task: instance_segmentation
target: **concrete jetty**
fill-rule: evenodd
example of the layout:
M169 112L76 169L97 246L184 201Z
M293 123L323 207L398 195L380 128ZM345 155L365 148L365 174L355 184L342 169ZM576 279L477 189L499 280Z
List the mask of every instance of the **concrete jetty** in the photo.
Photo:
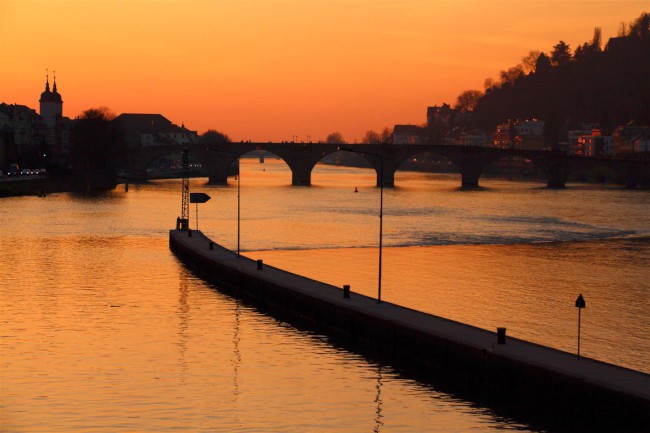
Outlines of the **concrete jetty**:
M499 344L497 333L385 302L378 304L374 299L355 293L345 298L343 289L275 268L260 261L241 256L213 242L197 230L171 230L169 236L170 248L184 263L225 292L248 300L259 308L291 323L317 330L348 346L377 353L400 369L417 372L417 376L470 400L538 426L558 431L585 432L597 431L616 432L650 431L650 375L569 353L506 336L504 344Z

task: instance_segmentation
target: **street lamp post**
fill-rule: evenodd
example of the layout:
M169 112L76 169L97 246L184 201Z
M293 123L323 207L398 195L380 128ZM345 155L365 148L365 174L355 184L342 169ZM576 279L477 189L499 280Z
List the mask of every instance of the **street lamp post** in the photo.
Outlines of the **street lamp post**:
M241 208L240 204L241 190L240 185L241 171L239 154L235 152L212 148L208 147L208 150L218 152L234 155L238 158L236 158L238 164L237 185L237 257L240 258L240 225L241 217L240 219L241 211L240 213Z
M586 307L586 303L582 295L583 294L580 294L575 303L575 307L578 308L578 331L577 358L579 361L580 357L580 348L581 314L581 310Z
M384 161L382 154L357 150L339 146L337 150L344 151L348 151L353 153L373 155L379 158L380 162L379 184L380 186L380 208L379 217L380 221L379 226L379 247L378 270L378 288L377 303L381 303L382 275L382 254L383 232L383 193Z

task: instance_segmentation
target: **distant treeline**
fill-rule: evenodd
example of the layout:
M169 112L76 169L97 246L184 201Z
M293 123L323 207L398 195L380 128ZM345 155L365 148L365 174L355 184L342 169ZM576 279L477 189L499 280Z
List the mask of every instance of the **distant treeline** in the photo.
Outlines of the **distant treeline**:
M650 125L650 13L645 13L628 25L622 23L617 37L611 38L603 49L600 29L596 27L592 40L579 46L572 52L571 47L562 40L548 53L532 51L522 59L522 63L500 73L499 80L487 79L484 85L486 91L469 90L460 94L455 107L461 111L472 111L471 126L490 130L507 119L525 119L538 118L546 121L547 140L554 142L562 131L582 127L583 123L597 124L602 128L612 130L618 126L631 123L641 125Z

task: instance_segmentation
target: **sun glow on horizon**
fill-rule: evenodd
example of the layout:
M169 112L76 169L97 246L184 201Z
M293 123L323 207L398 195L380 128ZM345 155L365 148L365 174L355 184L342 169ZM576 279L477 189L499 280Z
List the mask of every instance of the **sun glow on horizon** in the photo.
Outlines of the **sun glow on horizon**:
M538 0L522 3L513 0L487 1L476 0L338 1L259 0L237 1L70 1L0 0L0 101L38 108L38 98L45 83L45 69L56 70L58 87L64 101L64 116L73 117L89 107L106 106L116 113L160 113L174 122L202 132L210 128L221 130L236 140L282 141L297 135L300 140L318 140L337 130L349 141L361 138L367 129L379 130L397 123L423 124L427 106L453 102L462 90L482 88L484 80L520 62L530 50L549 51L558 40L565 40L573 48L591 38L594 27L602 27L604 41L615 35L620 23L632 21L648 8L648 1L574 1L552 2Z

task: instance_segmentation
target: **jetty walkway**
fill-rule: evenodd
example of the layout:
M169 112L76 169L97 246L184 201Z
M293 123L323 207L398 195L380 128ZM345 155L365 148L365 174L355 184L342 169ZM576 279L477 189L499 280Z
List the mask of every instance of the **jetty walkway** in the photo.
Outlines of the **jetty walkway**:
M387 302L377 303L375 299L355 293L346 298L341 288L290 273L237 254L213 242L198 230L171 230L169 240L172 251L194 271L226 292L249 300L257 306L286 321L310 327L347 343L353 348L368 349L389 356L399 368L418 371L418 377L431 378L436 385L442 381L459 394L486 406L501 409L507 414L520 414L527 420L562 431L602 431L613 432L650 431L650 375L640 372L591 359L514 338L507 337L504 344L498 344L497 333L421 312Z

